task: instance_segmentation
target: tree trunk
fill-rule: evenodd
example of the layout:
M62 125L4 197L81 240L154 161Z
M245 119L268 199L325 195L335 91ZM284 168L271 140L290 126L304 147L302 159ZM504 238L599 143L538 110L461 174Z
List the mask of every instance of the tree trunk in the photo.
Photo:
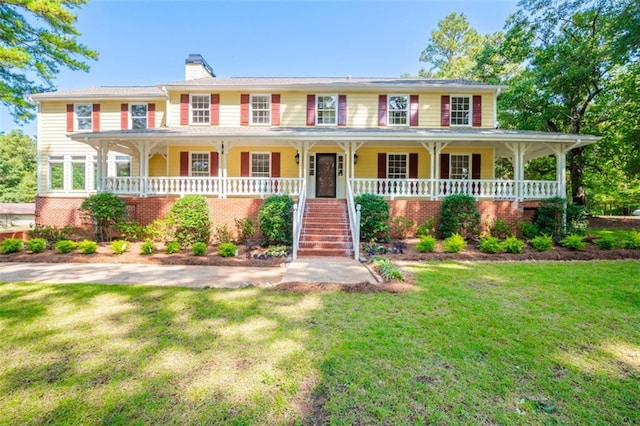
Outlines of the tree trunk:
M570 172L571 186L571 190L573 203L577 205L586 206L586 197L583 184L584 170L584 164L583 153L584 147L579 147L570 151L568 157L568 161Z

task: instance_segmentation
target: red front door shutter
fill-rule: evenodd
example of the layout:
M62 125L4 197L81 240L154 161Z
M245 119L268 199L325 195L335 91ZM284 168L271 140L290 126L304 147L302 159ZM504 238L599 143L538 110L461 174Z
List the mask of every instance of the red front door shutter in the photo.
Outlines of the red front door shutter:
M100 130L100 104L93 104L92 107L92 125L93 129L92 130L96 132Z
M385 153L378 153L378 160L377 177L380 179L386 179L387 175L387 154Z
M418 177L418 153L410 153L409 156L409 178L412 179L417 179Z
M74 130L74 104L67 104L66 109L66 128L67 132L73 132Z
M444 96L441 96L441 126L444 127L449 127L450 125L450 96L446 95L442 95Z
M307 115L306 122L307 126L313 126L315 125L316 117L316 98L314 94L308 94L307 97Z
M415 127L419 125L419 95L410 95L410 126L411 126Z
M121 130L127 130L129 126L128 123L128 112L129 108L127 103L122 103L121 106L121 112L120 116L121 120Z
M181 94L180 97L180 125L188 125L189 123L189 95L187 94Z
M347 120L346 112L347 108L347 96L345 95L338 95L338 114L337 125L340 126L346 126Z
M280 177L280 166L281 154L278 152L273 152L271 155L271 177Z
M474 95L472 99L472 127L482 127L482 97L480 96Z
M387 124L387 95L379 95L378 116L378 125L381 126L386 126Z
M218 94L211 94L210 101L210 121L211 125L219 125L219 119L220 99L220 95Z
M280 126L280 94L272 94L271 99L271 125L276 126Z
M443 179L449 179L450 159L449 154L440 154L440 178Z
M249 107L250 95L248 94L241 94L241 99L240 122L241 126L248 126L249 124Z
M481 179L481 154L472 154L471 175L473 180L474 179Z
M218 175L219 163L219 156L218 152L211 152L210 155L210 176L215 177L219 176Z
M250 153L248 152L241 152L241 170L240 172L242 177L249 177L250 175Z
M189 153L187 152L180 152L180 176L189 176Z
M149 103L148 106L148 112L147 127L150 128L155 128L156 112L156 104L154 103Z

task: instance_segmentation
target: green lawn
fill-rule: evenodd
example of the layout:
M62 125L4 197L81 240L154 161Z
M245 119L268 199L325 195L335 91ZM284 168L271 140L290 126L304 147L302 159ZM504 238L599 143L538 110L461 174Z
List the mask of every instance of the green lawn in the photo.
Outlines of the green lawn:
M360 424L521 424L640 423L640 261L614 262L536 263L427 263L415 268L418 291L400 294L335 292L304 295L251 289L229 291L86 285L0 284L0 424L293 424L297 423Z

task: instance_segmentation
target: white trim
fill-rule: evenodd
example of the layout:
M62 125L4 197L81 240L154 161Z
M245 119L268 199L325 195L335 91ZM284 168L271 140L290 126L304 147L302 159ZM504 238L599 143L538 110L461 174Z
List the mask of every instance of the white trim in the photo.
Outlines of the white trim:
M409 153L407 152L387 152L386 155L386 174L385 172L386 179L409 179ZM404 177L402 178L390 178L389 175L389 156L392 155L404 155L406 164L406 172Z
M450 94L449 122L450 127L467 128L472 127L473 121L473 95L467 94ZM460 98L469 98L469 109L468 124L453 124L453 97Z
M211 126L211 93L189 93L189 125L200 126ZM207 122L197 123L193 123L193 97L197 96L203 96L207 97L208 101L208 107L209 119Z
M256 93L249 95L249 125L254 126L270 126L272 122L272 94L264 94ZM267 110L269 115L269 120L265 123L253 123L253 96L264 96L268 97L268 106Z
M132 106L135 105L144 105L146 110L146 113L144 118L146 119L146 127L144 128L149 128L149 114L148 103L137 102L133 102L128 104L129 113L128 114L128 129L133 129L133 121ZM140 117L135 117L138 118L142 118Z
M269 174L268 178L272 176L272 152L266 151L250 151L249 154L249 176L252 177L265 177L266 179L266 176L254 176L253 171L253 159L255 154L258 154L262 155L267 154L268 156L268 162Z
M320 127L329 126L337 126L338 122L339 100L339 94L328 94L320 93L315 95L315 125ZM335 97L335 123L319 123L318 120L319 115L318 100L318 96L327 97Z
M387 126L392 127L409 127L410 123L410 108L411 110L410 101L410 94L387 94ZM402 124L392 124L390 120L391 116L390 111L391 111L390 106L390 97L407 97L406 118L406 123Z
M210 176L211 174L211 153L208 151L188 151L189 153L189 168L188 172L190 177L203 177ZM193 176L192 157L193 154L206 154L208 158L208 173L205 175Z

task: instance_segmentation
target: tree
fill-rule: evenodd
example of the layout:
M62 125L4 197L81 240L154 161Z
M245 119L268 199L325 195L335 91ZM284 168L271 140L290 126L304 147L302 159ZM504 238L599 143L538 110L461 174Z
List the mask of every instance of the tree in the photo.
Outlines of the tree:
M19 130L14 130L5 135L0 135L0 202L31 202L35 201L36 187L36 141L27 135L25 135Z
M34 117L33 106L26 98L28 94L53 90L53 79L58 73L61 67L87 71L89 67L83 59L97 59L98 53L78 42L77 38L80 34L74 26L77 17L71 10L85 4L88 0L61 0L55 1L33 0L3 0L0 4L0 102L7 106L16 120L26 120ZM41 22L43 26L34 26Z

